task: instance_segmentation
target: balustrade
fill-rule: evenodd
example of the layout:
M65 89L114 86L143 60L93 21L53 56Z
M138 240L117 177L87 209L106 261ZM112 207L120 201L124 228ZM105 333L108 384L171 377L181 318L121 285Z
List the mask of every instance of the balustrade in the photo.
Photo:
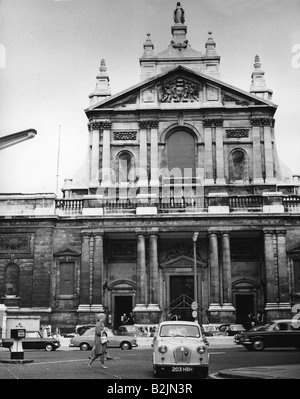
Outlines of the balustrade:
M144 206L157 206L159 213L167 213L184 212L189 213L206 212L209 205L209 198L205 196L173 196L163 197L156 199L146 198L142 200L134 197L130 198L104 198L100 205L103 209L103 214L131 213L135 214L137 207ZM228 196L230 212L258 212L262 211L263 203L263 195ZM57 199L56 204L57 214L66 215L81 215L84 204L83 199ZM285 212L300 212L300 196L296 195L290 195L288 196L283 196L282 201Z

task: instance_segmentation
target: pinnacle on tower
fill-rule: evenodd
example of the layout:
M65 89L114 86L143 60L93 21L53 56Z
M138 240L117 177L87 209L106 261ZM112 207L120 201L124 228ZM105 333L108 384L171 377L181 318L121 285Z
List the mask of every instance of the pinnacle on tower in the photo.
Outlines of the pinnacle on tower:
M96 76L97 81L95 90L89 95L90 101L90 105L92 105L97 102L103 100L108 97L111 96L111 91L109 82L110 80L108 75L106 71L107 71L106 63L104 59L102 59L100 65L99 69L100 73Z
M256 55L254 61L254 69L251 76L251 80L250 93L262 98L266 99L271 101L273 92L271 89L267 88L266 83L264 77L265 73L261 68L261 64L260 59L258 55Z
M216 49L216 44L214 40L211 35L212 35L212 32L208 32L209 36L205 45L206 49L206 55L216 55L217 53L215 47Z
M147 37L146 41L143 46L144 48L143 58L144 57L153 57L154 55L154 46L151 40L151 34L149 33L147 33Z

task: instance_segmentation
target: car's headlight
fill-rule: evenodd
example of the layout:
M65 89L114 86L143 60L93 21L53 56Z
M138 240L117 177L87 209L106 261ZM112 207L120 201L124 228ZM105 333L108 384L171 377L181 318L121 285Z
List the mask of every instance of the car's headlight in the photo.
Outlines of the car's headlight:
M167 351L167 346L165 345L163 345L158 348L160 353L166 353Z
M202 345L197 348L197 352L200 354L202 354L206 351L206 347L203 345Z

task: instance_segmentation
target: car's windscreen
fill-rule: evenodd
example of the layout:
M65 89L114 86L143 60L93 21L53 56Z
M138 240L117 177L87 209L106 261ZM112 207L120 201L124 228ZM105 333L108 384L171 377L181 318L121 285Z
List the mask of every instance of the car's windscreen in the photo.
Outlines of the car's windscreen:
M199 338L200 336L200 332L198 327L196 326L184 325L163 325L161 328L160 332L160 336L163 337L192 337Z

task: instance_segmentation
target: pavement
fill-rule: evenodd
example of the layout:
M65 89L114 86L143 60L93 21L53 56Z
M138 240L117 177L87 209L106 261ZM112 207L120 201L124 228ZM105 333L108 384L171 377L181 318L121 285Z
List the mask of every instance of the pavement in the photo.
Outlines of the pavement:
M300 360L299 364L289 365L263 366L256 367L234 368L219 371L217 375L210 375L211 378L218 379L300 379ZM217 349L235 347L237 346L233 341L233 337L221 336L214 337L208 337L209 345L209 349ZM138 348L140 349L144 348L147 349L151 348L152 338L148 337L137 337ZM60 337L61 345L60 350L69 350L80 349L78 348L73 348L69 347L70 338ZM0 351L7 351L7 349L0 347Z

